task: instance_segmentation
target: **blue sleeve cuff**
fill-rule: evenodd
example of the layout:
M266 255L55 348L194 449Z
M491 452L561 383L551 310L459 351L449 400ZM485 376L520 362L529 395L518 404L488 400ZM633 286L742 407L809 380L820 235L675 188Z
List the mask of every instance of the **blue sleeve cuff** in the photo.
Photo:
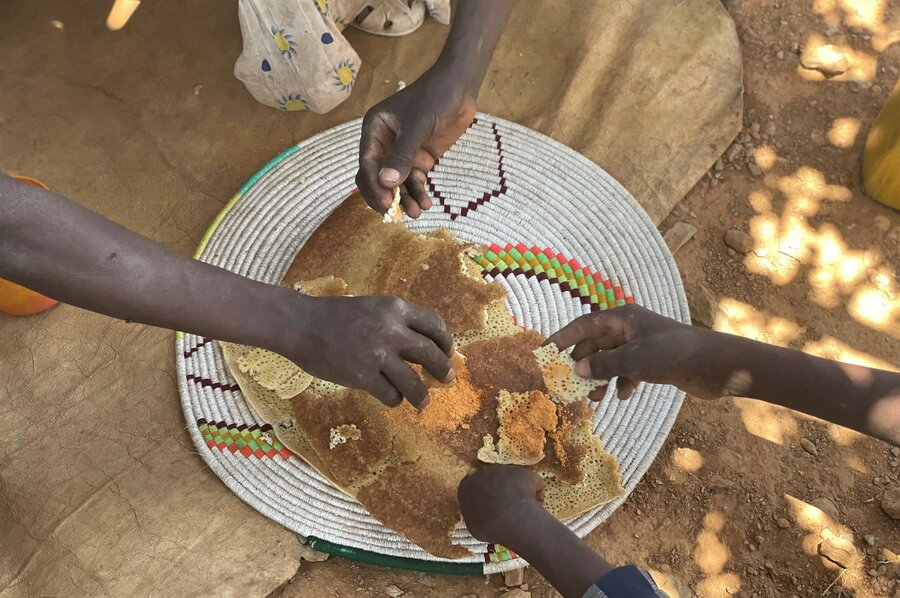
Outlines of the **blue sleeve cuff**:
M628 565L613 569L601 578L584 594L584 598L669 598L667 594L660 590L647 572L633 565Z

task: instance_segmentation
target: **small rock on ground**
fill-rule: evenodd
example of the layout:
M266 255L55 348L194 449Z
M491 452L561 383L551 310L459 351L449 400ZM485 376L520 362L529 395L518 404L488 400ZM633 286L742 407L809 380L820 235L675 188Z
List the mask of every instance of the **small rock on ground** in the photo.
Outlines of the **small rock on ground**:
M863 536L865 541L868 546L874 546L876 542L876 537L871 534Z
M501 594L498 598L531 598L531 593L523 590L519 588L515 588Z
M733 229L726 231L724 238L724 242L729 247L740 253L746 254L753 249L753 240L751 236L744 232Z
M708 328L713 328L718 311L718 303L711 293L706 287L699 283L688 283L685 288L686 293L692 320Z
M696 227L687 223L679 221L674 224L664 235L664 241L673 255L680 249L694 236L697 231Z
M504 572L504 583L506 587L511 588L517 587L522 585L524 581L524 568L519 568Z
M895 487L885 492L881 505L884 512L893 519L900 520L900 487Z
M784 529L788 529L791 525L789 520L783 517L780 517L777 521L776 523L779 528Z
M890 453L895 457L900 457L900 447L893 447L890 449Z
M386 595L392 598L398 598L406 593L396 585L389 585L385 590Z
M801 438L800 443L804 450L816 457L818 454L816 446L810 440L806 438Z
M327 560L330 556L329 554L318 551L305 544L300 544L300 550L299 550L301 559L312 562L322 562Z

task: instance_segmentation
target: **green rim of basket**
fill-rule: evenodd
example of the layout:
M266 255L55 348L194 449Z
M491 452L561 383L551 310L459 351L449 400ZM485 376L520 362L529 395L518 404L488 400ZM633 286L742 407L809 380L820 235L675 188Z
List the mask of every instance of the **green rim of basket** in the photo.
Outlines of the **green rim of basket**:
M387 555L349 547L337 544L311 536L306 538L308 545L315 550L334 556L358 562L382 567L428 573L463 576L479 576L484 574L483 563L458 563L438 561L432 561Z

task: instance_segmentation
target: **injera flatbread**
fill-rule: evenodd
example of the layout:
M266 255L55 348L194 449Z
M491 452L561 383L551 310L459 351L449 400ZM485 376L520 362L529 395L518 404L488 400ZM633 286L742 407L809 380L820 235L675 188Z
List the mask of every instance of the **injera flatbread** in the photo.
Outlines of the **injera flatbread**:
M440 385L426 376L432 402L420 412L407 403L391 410L364 392L316 380L287 403L275 389L265 388L242 371L235 378L262 418L272 424L279 438L343 491L357 499L375 517L438 557L464 557L468 552L450 541L452 529L462 520L455 495L460 479L479 466L478 450L497 437L497 461L533 466L547 481L546 508L560 518L570 517L622 495L621 481L615 459L605 453L591 431L590 412L584 395L596 386L575 377L568 361L553 347L539 349L544 338L535 332L517 329L503 306L504 293L497 283L486 284L467 256L477 249L458 242L446 231L416 236L400 224L384 222L355 196L341 205L310 238L285 275L283 284L302 288L333 274L345 282L348 295L392 294L434 310L444 318L455 337L462 358L453 360L458 377L451 385ZM296 380L299 374L262 372L267 380ZM226 352L226 361L234 372L236 357Z

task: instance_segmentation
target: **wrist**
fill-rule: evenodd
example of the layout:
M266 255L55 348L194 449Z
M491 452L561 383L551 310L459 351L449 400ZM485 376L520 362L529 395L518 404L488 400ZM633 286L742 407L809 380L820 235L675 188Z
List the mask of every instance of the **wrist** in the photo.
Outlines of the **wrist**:
M479 73L471 62L471 58L466 56L464 52L458 53L451 52L447 54L442 53L426 74L426 78L432 85L438 83L446 90L443 94L456 95L476 99L483 77L483 72Z
M562 524L545 509L542 504L536 501L523 502L507 508L506 514L503 518L506 522L503 527L503 532L497 539L500 544L523 556L531 553L535 542L540 543L540 534L535 534L536 530L545 530Z
M313 299L292 289L268 284L266 291L266 300L261 303L262 321L259 327L263 334L262 344L257 345L289 358L296 362L304 360L299 350L308 344L302 340L307 336L310 320L310 308L309 304Z

